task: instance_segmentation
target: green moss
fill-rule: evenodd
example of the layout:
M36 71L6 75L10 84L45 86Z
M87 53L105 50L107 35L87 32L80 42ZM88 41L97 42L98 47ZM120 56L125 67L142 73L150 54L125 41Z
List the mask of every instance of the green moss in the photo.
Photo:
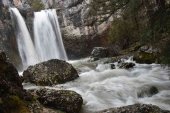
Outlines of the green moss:
M41 0L30 0L30 2L29 0L30 4L34 11L37 11L45 9L45 7Z
M159 58L158 55L152 53L140 52L134 56L134 60L138 62L139 63L145 63L149 64L154 63L158 63L159 62Z
M30 112L25 101L24 101L17 96L10 96L6 98L3 98L0 104L0 111L4 113L30 113Z

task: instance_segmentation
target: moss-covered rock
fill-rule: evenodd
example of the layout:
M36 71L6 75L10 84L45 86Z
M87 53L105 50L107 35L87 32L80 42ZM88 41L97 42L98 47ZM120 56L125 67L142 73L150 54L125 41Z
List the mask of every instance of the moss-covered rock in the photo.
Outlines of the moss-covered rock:
M134 60L138 63L144 63L148 64L155 63L159 63L160 61L159 55L160 57L160 51L159 50L154 48L150 46L142 46L139 50L134 56Z
M109 52L107 48L101 47L94 47L92 53L91 51L91 56L94 58L101 58L108 57L109 56Z
M157 58L154 54L150 53L142 52L137 53L134 57L134 60L138 63L147 63L148 64L155 63Z
M54 59L42 63L36 64L38 65L28 67L28 69L24 71L23 75L25 82L29 82L33 83L37 85L48 86L64 83L75 79L79 77L77 72L72 65L64 61L56 59Z
M8 95L12 94L10 95L17 95L22 98L24 98L25 92L23 88L21 79L20 79L17 69L12 65L14 64L12 64L7 61L6 60L6 56L4 52L0 52L0 96Z
M81 109L83 102L83 100L81 96L75 92L73 91L64 90L60 90L44 89L40 89L42 90L37 90L36 93L38 97L39 102L46 106L51 108L58 109L64 111L68 113L79 113Z
M138 104L134 104L136 105L131 105L123 107L110 109L98 112L99 113L170 113L170 111L167 111L163 110L156 106L152 105Z
M4 52L0 52L0 113L30 113L28 106L27 108L27 104L26 100L30 100L31 98L31 96L23 89L22 82L16 69L12 64L7 61L6 54Z

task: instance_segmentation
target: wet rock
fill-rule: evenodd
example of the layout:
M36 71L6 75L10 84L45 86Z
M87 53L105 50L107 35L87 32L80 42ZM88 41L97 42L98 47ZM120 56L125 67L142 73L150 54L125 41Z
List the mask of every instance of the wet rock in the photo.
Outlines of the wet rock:
M59 110L57 110L45 107L37 100L36 100L34 101L30 103L29 103L28 107L29 107L31 113L66 113Z
M75 79L79 77L77 72L72 65L64 61L56 59L52 59L54 60L51 60L37 64L38 65L28 67L28 69L23 72L23 75L25 82L29 82L33 83L37 85L48 86L64 83Z
M110 64L111 68L112 69L116 69L115 64Z
M170 111L167 111L163 110L156 106L152 105L138 104L134 104L136 105L131 105L123 107L115 108L102 111L98 112L99 113L170 113Z
M108 57L109 56L109 52L107 48L101 47L94 47L92 53L91 51L91 56L95 58L101 58Z
M152 86L148 88L141 89L140 92L138 92L137 96L138 94L138 98L149 97L151 97L156 94L160 92L159 91L157 87L153 86Z
M0 52L0 96L7 95L7 94L20 95L18 96L23 97L24 93L24 92L21 79L20 79L17 69L13 66L14 65L6 61L6 54L4 52Z
M30 95L23 89L22 82L16 69L12 64L6 61L6 54L4 52L0 52L0 113L30 113L28 108L27 105L26 101L32 99L32 96Z
M0 61L6 61L7 59L6 54L4 52L0 52Z
M120 63L120 64L119 68L126 69L132 68L136 65L134 63L130 63L126 62L124 63Z
M138 63L144 63L148 64L155 63L159 63L160 59L159 57L160 53L160 50L152 47L150 46L142 46L139 50L134 56L134 60Z
M41 103L46 106L52 108L64 111L68 113L79 113L81 109L82 103L83 105L83 100L81 96L75 92L73 91L64 90L60 90L44 89L39 89L41 90L37 90L36 93L38 97L37 97L40 102Z

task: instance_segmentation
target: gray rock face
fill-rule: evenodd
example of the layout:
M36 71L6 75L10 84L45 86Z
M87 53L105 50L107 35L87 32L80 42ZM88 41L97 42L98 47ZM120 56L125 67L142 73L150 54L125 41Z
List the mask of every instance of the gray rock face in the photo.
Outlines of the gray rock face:
M5 5L0 4L0 49L1 51L5 51L6 54L10 60L15 66L20 63L20 60L19 55L17 49L16 43L16 39L13 27L12 28L12 23L8 7L4 6Z
M110 109L98 112L99 113L170 113L170 111L167 111L163 110L156 106L152 105L137 104L133 105L131 105L123 107Z
M36 93L38 97L39 102L46 106L56 109L64 111L67 113L79 113L81 109L82 103L83 105L83 100L81 96L75 92L74 91L62 90L58 90L45 89L41 89L40 91L39 89Z
M61 60L54 59L42 63L36 64L38 65L28 67L28 69L23 72L23 75L25 82L29 82L33 83L37 85L49 86L64 83L73 80L79 77L77 72L73 67L72 65L66 62Z

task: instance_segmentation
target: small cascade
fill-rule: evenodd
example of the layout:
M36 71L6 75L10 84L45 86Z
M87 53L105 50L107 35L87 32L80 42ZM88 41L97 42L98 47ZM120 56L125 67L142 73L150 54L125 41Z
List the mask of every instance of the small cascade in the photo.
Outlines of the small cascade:
M34 15L34 40L35 46L38 56L41 62L42 61L46 61L50 59L54 59L57 58L63 60L67 60L67 57L63 43L61 34L58 19L55 9L50 9L48 10L43 10L39 12L35 12Z
M17 39L16 39L17 41L19 53L22 60L22 62L25 69L27 66L36 64L38 61L34 46L28 30L24 20L17 8L10 8L10 11L13 22L14 23L15 31Z

